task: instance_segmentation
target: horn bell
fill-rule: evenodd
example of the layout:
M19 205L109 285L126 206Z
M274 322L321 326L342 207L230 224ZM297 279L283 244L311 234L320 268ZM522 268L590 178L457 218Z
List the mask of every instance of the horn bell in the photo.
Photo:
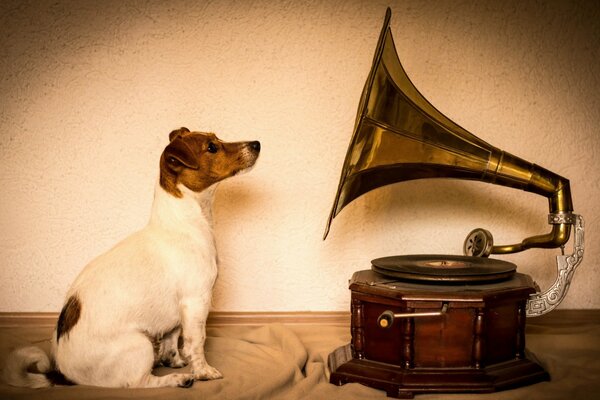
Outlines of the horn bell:
M568 180L552 172L492 146L455 123L431 105L412 83L400 62L390 28L391 12L388 8L370 71L361 96L353 133L343 166L337 192L324 234L326 239L333 220L345 206L360 196L376 188L393 183L424 178L454 178L482 181L521 189L548 197L550 212L556 214L569 214L573 209ZM567 242L570 234L570 224L555 224L550 233L525 239L519 244L492 247L491 253L511 253L534 247L552 248L560 246Z

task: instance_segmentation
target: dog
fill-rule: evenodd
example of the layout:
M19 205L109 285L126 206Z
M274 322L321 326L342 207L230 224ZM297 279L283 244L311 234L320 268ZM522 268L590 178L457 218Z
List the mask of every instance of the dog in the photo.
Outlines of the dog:
M211 133L192 132L184 127L170 132L169 141L160 158L160 176L156 185L150 220L146 227L123 240L110 250L92 261L85 267L69 289L53 335L51 358L37 347L27 347L15 350L9 355L3 373L4 380L10 385L36 388L68 383L107 387L153 388L158 387L189 387L197 380L221 379L223 374L207 363L205 356L206 322L217 272L217 258L212 228L212 206L215 190L219 182L253 167L260 153L260 141L226 143ZM155 366L182 367L190 363L190 373L174 373L164 376L156 376L151 373ZM184 337L181 352L178 346L180 335Z

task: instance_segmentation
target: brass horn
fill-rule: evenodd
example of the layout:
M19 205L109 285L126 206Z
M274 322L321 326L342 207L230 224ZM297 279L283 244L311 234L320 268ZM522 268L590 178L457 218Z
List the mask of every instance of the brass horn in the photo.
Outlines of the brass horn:
M564 297L573 272L583 257L583 221L581 216L574 214L569 181L563 177L491 145L456 124L431 105L411 82L400 62L394 43L390 27L391 12L388 8L370 71L361 96L352 137L345 159L337 192L324 234L326 239L333 220L345 206L364 193L385 185L410 180L428 178L454 178L481 181L520 189L547 197L549 201L549 223L553 226L549 233L526 238L522 242L509 245L493 245L492 235L484 229L476 229L467 236L463 248L465 255L484 256L519 252L531 248L550 248L563 247L569 239L572 225L576 229L574 254L570 256L558 256L559 279L547 293L537 295L547 297L544 304L529 304L528 315L540 315L554 308Z

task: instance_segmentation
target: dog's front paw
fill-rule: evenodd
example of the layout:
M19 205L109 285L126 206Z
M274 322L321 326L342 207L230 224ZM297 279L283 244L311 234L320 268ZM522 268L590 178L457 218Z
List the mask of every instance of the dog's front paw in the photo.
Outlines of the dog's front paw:
M207 364L201 365L203 366L193 368L192 371L196 380L211 380L224 378L220 371L213 367Z

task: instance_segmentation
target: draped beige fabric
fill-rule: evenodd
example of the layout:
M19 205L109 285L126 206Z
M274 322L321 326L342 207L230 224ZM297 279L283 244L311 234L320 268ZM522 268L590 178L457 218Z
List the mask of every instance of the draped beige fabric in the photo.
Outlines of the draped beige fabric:
M334 349L350 341L350 329L346 326L300 325L269 324L261 326L231 326L209 327L206 349L208 361L223 373L224 380L197 382L189 389L176 388L156 389L110 389L80 386L69 386L35 390L15 388L0 384L0 399L181 399L385 399L385 393L356 384L349 384L339 387L328 384L327 356ZM571 311L559 310L540 318L527 320L527 346L537 357L552 376L552 380L527 387L489 394L438 394L418 395L417 400L442 399L492 400L497 399L583 399L600 398L600 311ZM34 343L48 351L52 327L22 327L17 328L0 328L0 362L3 362L8 352L13 348ZM170 373L168 368L157 369L156 374Z

